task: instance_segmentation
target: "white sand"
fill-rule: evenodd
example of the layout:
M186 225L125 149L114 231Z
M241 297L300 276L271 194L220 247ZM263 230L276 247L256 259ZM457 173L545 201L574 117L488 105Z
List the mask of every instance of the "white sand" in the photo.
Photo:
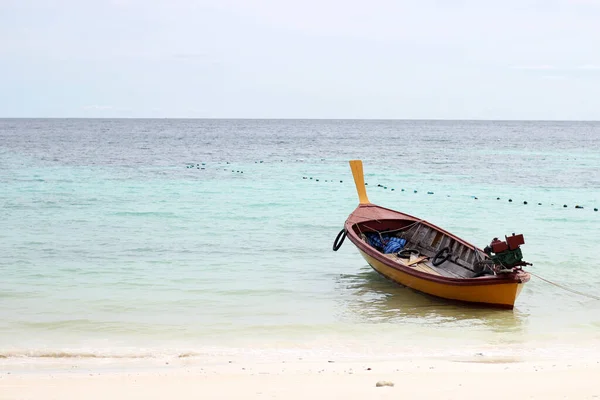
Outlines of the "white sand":
M9 366L3 365L0 370L0 399L256 399L345 399L566 399L589 399L600 398L600 361L587 360L559 361L547 360L540 362L488 358L484 356L466 360L365 361L306 361L300 360L263 363L249 360L203 364L202 360L174 360L160 367L125 366L79 367L76 360L69 361L70 366L50 371L41 369L11 371ZM378 381L394 382L394 386L375 387Z

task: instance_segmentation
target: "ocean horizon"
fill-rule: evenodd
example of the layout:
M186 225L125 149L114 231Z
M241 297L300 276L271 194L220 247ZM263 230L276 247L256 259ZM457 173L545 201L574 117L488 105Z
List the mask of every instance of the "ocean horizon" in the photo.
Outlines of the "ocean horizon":
M40 120L111 120L115 121L124 120L188 120L209 121L213 120L222 121L396 121L419 122L485 122L489 123L498 122L549 123L591 123L600 122L598 119L508 119L499 118L497 119L483 118L383 118L369 118L319 117L195 117L186 116L172 117L148 116L96 117L70 116L46 116L42 117L6 116L0 116L0 120L8 121L11 120L27 120L31 121Z

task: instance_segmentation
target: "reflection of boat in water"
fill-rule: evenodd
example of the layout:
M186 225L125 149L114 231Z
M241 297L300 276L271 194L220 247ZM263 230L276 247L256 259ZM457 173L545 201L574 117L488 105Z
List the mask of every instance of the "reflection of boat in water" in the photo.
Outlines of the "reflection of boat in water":
M462 239L424 220L396 211L375 205L369 202L365 189L362 165L361 160L354 160L350 163L359 197L359 205L349 216L345 223L344 228L336 238L333 248L338 250L346 236L353 242L361 254L372 268L388 279L421 292L446 299L513 309L515 301L525 283L530 280L530 275L520 268L528 264L522 261L520 245L524 243L522 235L514 235L503 241L495 240L483 251Z
M451 328L458 328L468 326L472 333L474 329L482 332L494 332L502 334L519 332L523 330L527 314L516 310L508 313L494 308L484 307L466 307L461 303L449 301L444 301L432 296L417 294L409 288L397 285L390 285L389 281L374 273L372 269L361 268L357 273L340 275L337 282L340 288L349 294L343 300L343 308L348 318L361 322L394 323L392 324L416 323L420 326L431 326Z

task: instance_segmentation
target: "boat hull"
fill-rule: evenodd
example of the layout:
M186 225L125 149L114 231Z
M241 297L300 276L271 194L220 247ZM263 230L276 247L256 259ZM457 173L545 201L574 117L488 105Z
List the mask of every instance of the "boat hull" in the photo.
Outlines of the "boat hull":
M445 282L435 281L414 275L410 274L392 266L388 265L363 251L358 249L362 256L372 268L383 276L392 281L420 292L428 294L440 298L476 304L482 304L499 308L512 309L517 298L522 289L524 282L509 281L499 282L491 284L487 281L479 285L475 284L464 285L456 282Z

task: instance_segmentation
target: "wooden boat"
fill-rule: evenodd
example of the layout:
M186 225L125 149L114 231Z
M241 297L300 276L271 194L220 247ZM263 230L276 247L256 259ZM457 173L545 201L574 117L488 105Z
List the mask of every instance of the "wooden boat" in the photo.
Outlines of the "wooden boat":
M511 309L524 284L530 280L530 274L522 270L522 266L531 264L522 261L520 245L524 243L522 235L512 235L501 241L495 238L493 242L483 250L429 222L409 215L370 203L368 199L364 182L362 161L353 159L350 163L359 199L359 206L349 215L332 248L337 251L346 237L357 247L361 255L374 270L390 280L420 292L445 299Z

